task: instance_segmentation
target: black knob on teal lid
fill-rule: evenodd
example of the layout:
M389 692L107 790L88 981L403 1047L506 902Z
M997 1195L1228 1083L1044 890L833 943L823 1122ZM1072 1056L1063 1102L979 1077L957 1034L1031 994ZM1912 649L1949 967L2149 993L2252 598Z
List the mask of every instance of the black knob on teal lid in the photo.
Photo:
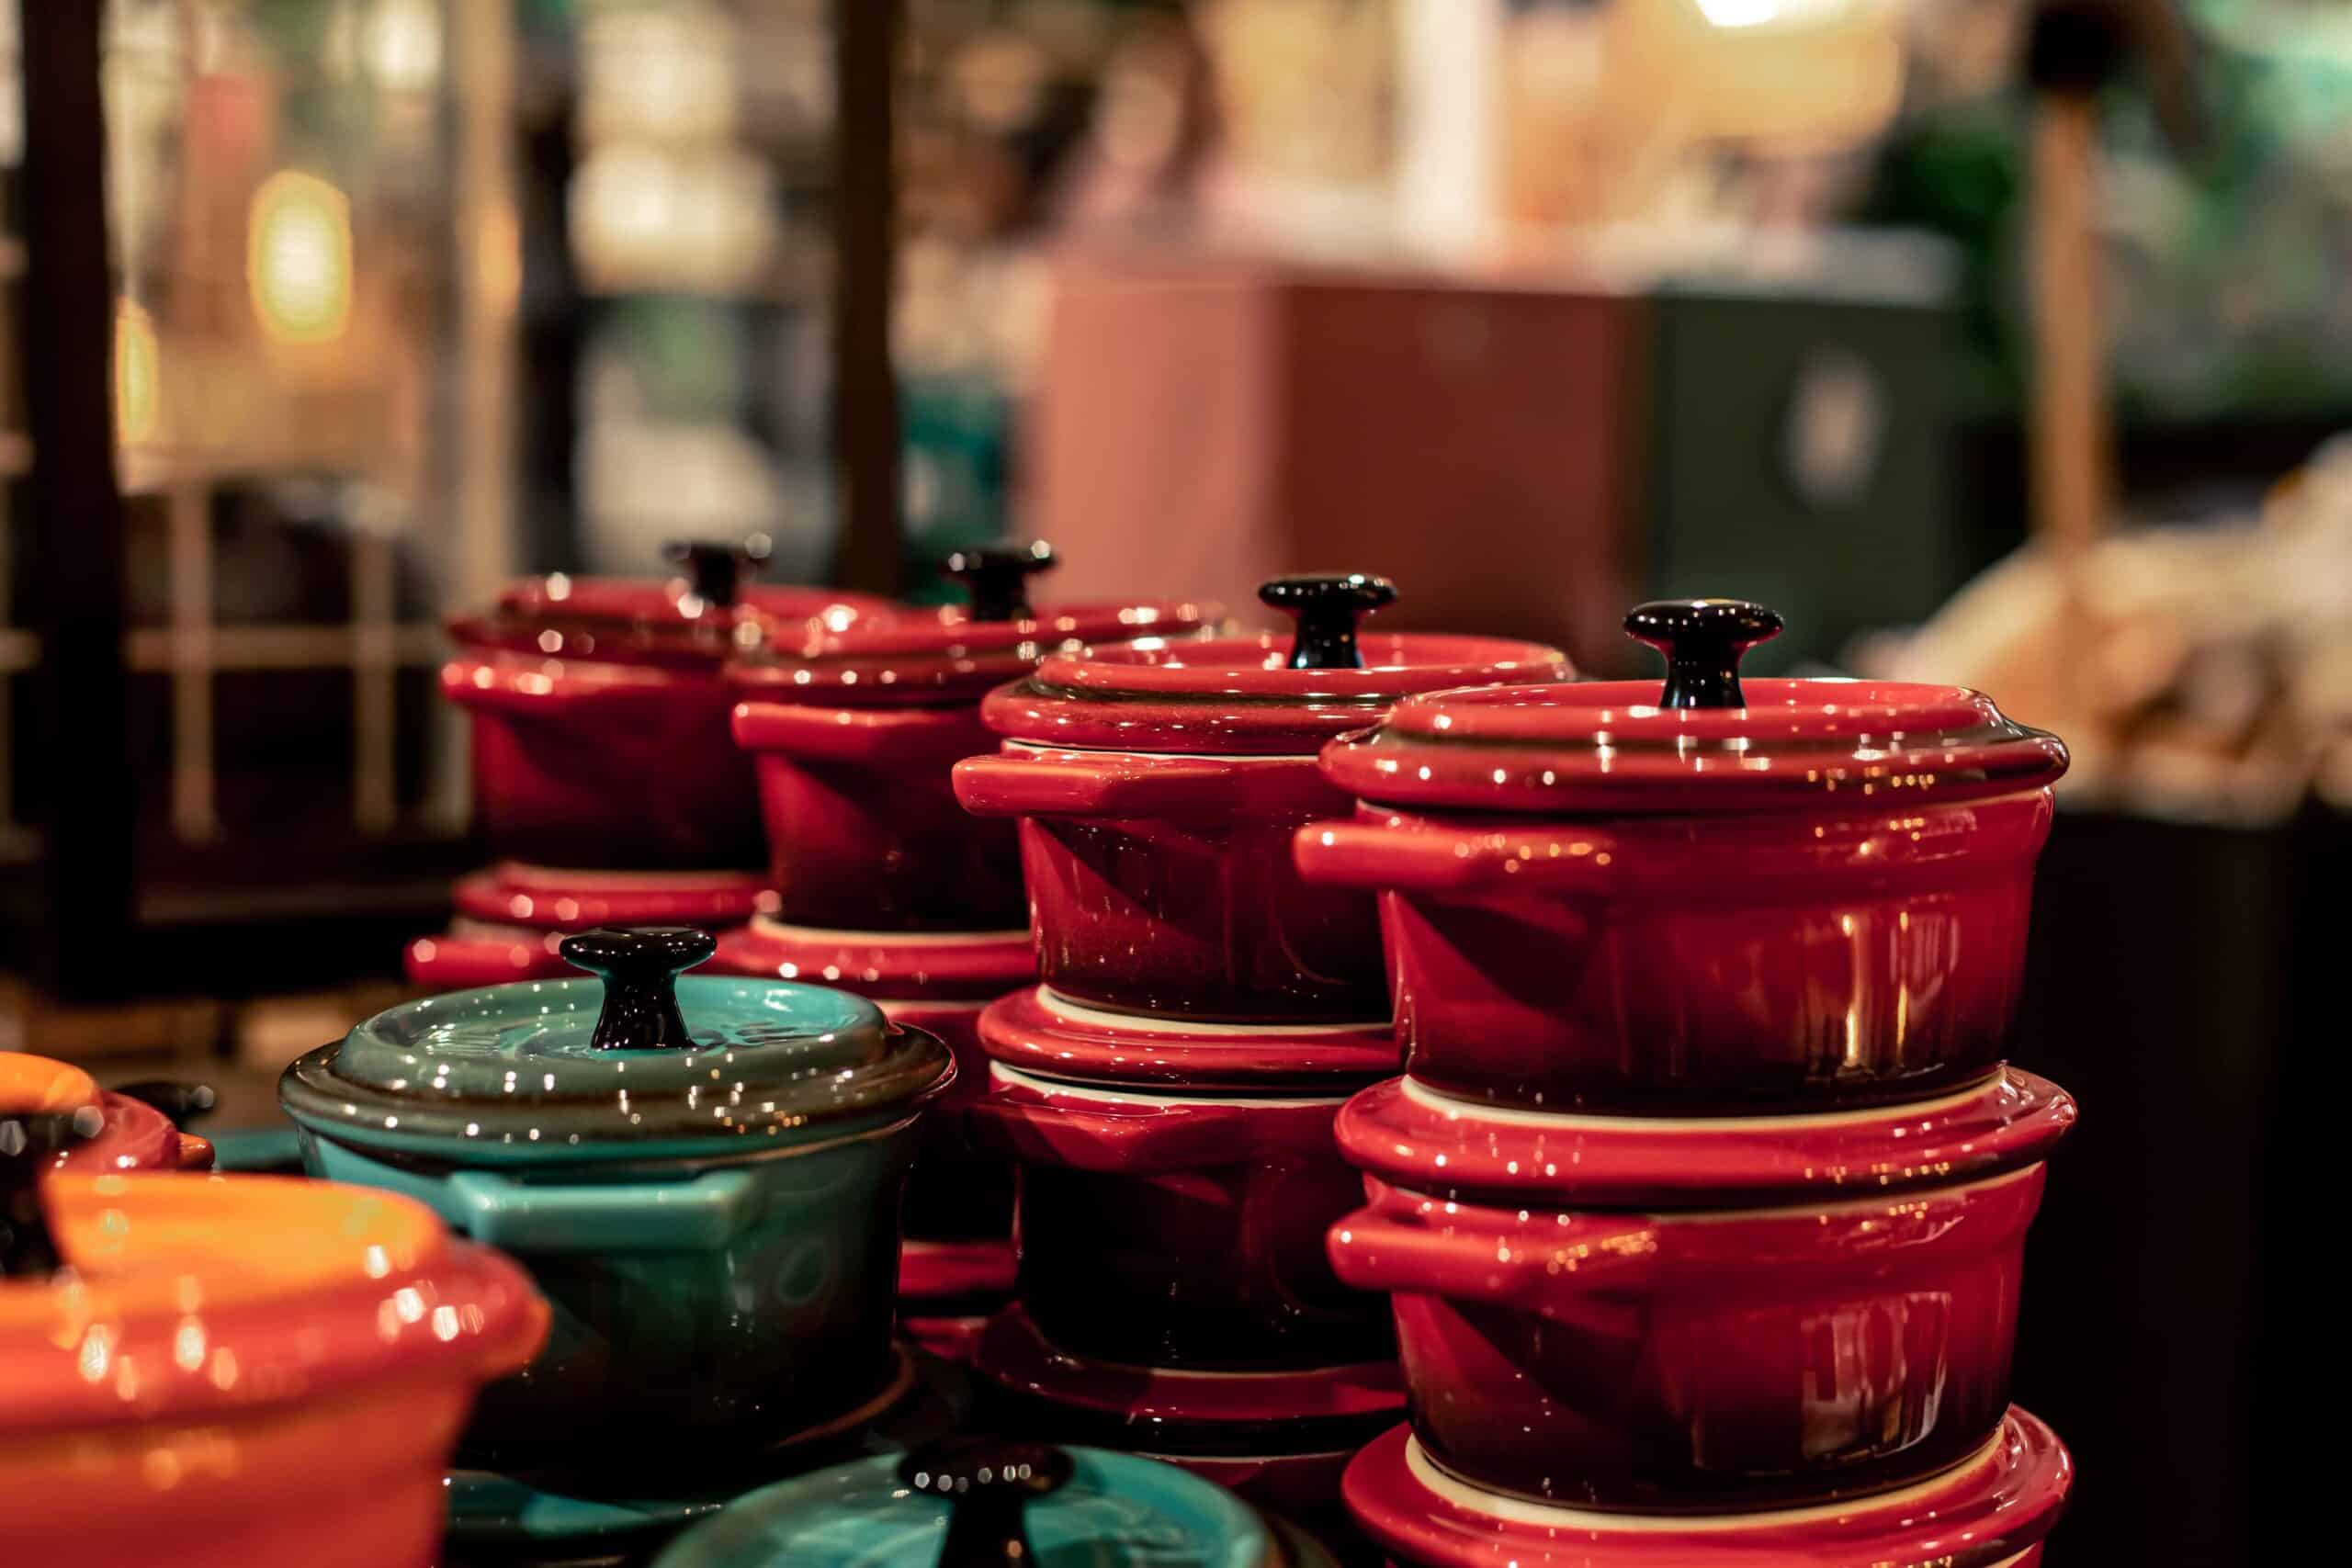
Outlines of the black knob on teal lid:
M1739 661L1748 649L1778 635L1784 625L1779 614L1754 603L1725 599L1691 599L1652 602L1635 607L1623 623L1628 637L1658 649L1667 661L1666 680L1657 705L1662 708L1740 708L1746 705L1738 677Z
M770 554L771 543L766 535L755 534L739 542L710 540L676 540L665 547L664 557L682 569L695 595L708 605L732 607Z
M716 946L712 934L694 927L597 928L563 938L558 951L566 961L602 978L605 995L590 1043L596 1050L682 1050L693 1047L675 995L677 976L711 957Z
M1272 579L1260 585L1259 597L1263 604L1295 616L1296 622L1288 668L1305 670L1363 668L1364 662L1356 638L1359 617L1396 602L1397 591L1387 578L1362 572L1291 574Z
M1025 544L1003 543L978 546L950 553L944 565L947 573L967 582L970 597L968 616L973 621L1003 622L1035 618L1026 596L1029 578L1053 569L1058 562L1050 546L1041 540Z
M1025 1532L1024 1511L1030 1500L1057 1492L1069 1481L1075 1469L1070 1454L1051 1445L977 1436L946 1438L912 1452L899 1464L899 1479L913 1492L948 1500L953 1506L946 1540L937 1560L938 1568L1035 1568L1036 1557Z
M0 1115L0 1278L33 1278L55 1273L61 1259L47 1222L40 1193L40 1177L55 1166L59 1156L97 1133L103 1126L103 1116L95 1106L70 1111L23 1111Z

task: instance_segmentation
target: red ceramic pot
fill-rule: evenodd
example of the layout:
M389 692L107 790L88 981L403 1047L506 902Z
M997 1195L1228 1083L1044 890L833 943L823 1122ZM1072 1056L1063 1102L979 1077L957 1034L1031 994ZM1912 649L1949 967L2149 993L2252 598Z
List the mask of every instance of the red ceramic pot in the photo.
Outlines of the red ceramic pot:
M1411 1073L1453 1093L1556 1109L1690 1114L1871 1103L1935 1092L1987 1075L2005 1053L2021 968L2034 864L2052 818L2051 785L2066 765L2057 739L2007 722L1985 696L1956 687L1821 680L1747 681L1741 706L1672 707L1645 682L1456 692L1400 704L1378 728L1333 742L1322 755L1327 778L1366 802L1352 820L1318 823L1295 836L1296 864L1309 884L1341 891L1379 890L1394 1011Z
M1345 1503L1361 1529L1401 1568L2032 1568L2064 1511L2073 1482L2072 1459L2049 1427L2026 1411L2011 1407L1990 1439L1961 1462L1934 1477L1869 1500L1701 1519L1632 1517L1531 1503L1472 1486L1444 1470L1401 1426L1370 1445L1350 1466L1344 1483Z
M511 588L492 613L450 623L460 654L440 672L444 695L470 713L475 813L481 831L498 852L556 866L752 869L762 862L757 797L750 768L731 742L729 691L718 673L722 660L759 626L846 626L892 608L883 601L819 590L753 590L741 604L707 570L695 581L637 582L548 577Z
M1343 667L1296 666L1298 659L1330 657L1329 597L1391 591L1377 579L1281 579L1265 591L1268 602L1303 610L1300 633L1177 643L1148 642L1046 659L1032 678L991 694L980 710L989 728L1007 738L1001 752L956 765L956 794L977 815L1021 818L1022 862L1044 981L1071 999L1109 1009L1239 1021L1368 1019L1385 1012L1374 903L1364 892L1304 884L1290 861L1290 838L1299 826L1345 807L1349 795L1319 775L1312 754L1327 739L1369 723L1404 694L1485 682L1566 679L1566 656L1536 644L1446 636L1345 633L1342 651L1359 661Z
M982 1018L981 1042L993 1057L989 1096L967 1114L976 1144L1022 1162L1016 1224L1020 1298L1050 1341L1077 1354L1143 1365L1232 1370L1297 1367L1385 1358L1393 1346L1379 1300L1340 1286L1324 1254L1321 1233L1355 1201L1355 1179L1331 1143L1331 1123L1354 1077L1325 1081L1320 1093L1264 1091L1286 1075L1279 1055L1288 1041L1226 1041L1239 1082L1257 1073L1257 1092L1170 1091L1139 1030L1102 1030L1082 1016L1052 1016L1033 993L995 1003ZM1121 1087L1046 1077L1008 1065L1057 1053L1040 1041L1068 1041L1065 1071L1110 1071L1114 1054L1130 1053L1138 1064ZM1321 1049L1379 1061L1388 1055L1380 1031L1339 1031ZM1196 1036L1189 1044L1170 1032L1171 1043L1196 1055L1211 1049Z
M961 1109L986 1094L989 1060L978 1041L978 1024L984 1005L1034 977L1034 961L1023 931L939 932L864 932L791 926L765 914L720 937L707 972L814 982L874 999L888 1019L932 1032L948 1045L956 1061L956 1077L922 1125L919 1151L901 1213L905 1235L926 1241L996 1243L997 1267L1009 1275L1012 1178L1008 1161L974 1153L966 1137ZM970 1303L962 1270L926 1271L902 1260L901 1303L937 1302L954 1308Z
M1008 1238L948 1242L908 1238L902 1243L899 1287L899 1333L907 1341L946 1361L968 1365L989 1316L1012 1302L1017 1265Z
M74 1118L75 1136L49 1164L46 1168L86 1176L138 1171L204 1171L213 1168L213 1148L208 1139L179 1131L164 1112L130 1096L102 1089L85 1072L69 1064L28 1054L0 1052L0 1117L22 1113L59 1114Z
M1417 1435L1440 1464L1477 1483L1558 1503L1667 1511L1726 1511L1864 1494L1908 1483L1963 1459L1989 1438L2007 1406L2024 1235L2042 1192L2042 1159L2075 1117L2073 1100L2046 1081L2010 1069L1971 1090L1900 1107L1806 1117L1677 1121L1553 1115L1454 1101L1408 1078L1375 1087L1351 1100L1336 1131L1346 1156L1365 1170L1369 1204L1332 1228L1330 1256L1343 1281L1391 1292Z
M403 955L409 981L422 989L442 993L524 980L564 978L577 972L557 953L565 934L603 926L681 925L720 929L740 925L758 909L764 893L757 873L584 871L544 868L507 862L459 879L452 889L457 916L447 932L412 941Z
M1017 846L1010 825L975 820L957 805L949 772L959 760L993 746L975 705L989 687L1024 673L1057 645L1195 633L1215 609L1187 603L1051 605L1035 611L1013 598L1003 575L1050 565L1050 554L986 552L965 569L975 583L973 606L911 612L837 630L816 624L797 645L780 639L728 667L735 694L732 737L754 760L781 918L799 924L873 930L984 930L1017 926L1026 919Z
M997 1393L1001 1424L1057 1441L1091 1444L1146 1454L1222 1483L1261 1506L1306 1519L1333 1509L1347 1461L1403 1410L1404 1394L1394 1361L1268 1372L1207 1372L1130 1365L1077 1354L1047 1341L1023 1307L1016 1305L997 1314L978 1337L973 1366Z

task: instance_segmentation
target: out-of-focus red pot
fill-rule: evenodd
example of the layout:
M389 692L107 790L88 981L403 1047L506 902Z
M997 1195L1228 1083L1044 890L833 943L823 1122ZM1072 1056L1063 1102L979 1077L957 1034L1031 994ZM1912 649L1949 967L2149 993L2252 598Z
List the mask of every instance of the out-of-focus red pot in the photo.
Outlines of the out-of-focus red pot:
M1364 1168L1369 1204L1333 1226L1329 1250L1340 1280L1392 1296L1417 1435L1439 1464L1481 1485L1581 1506L1723 1512L1869 1493L1912 1482L1964 1458L1990 1437L2007 1405L2024 1235L2042 1192L2042 1159L2075 1117L2073 1100L2048 1082L2007 1068L1996 1079L1937 1100L1839 1114L1734 1121L1557 1116L1455 1101L1406 1078L1365 1090L1342 1113L1336 1134L1349 1159Z
M929 1242L1004 1242L1012 1227L1012 1172L1009 1161L974 1152L966 1135L961 1110L987 1093L989 1059L978 1038L978 1020L986 1004L1032 979L1035 970L1025 931L925 932L859 931L795 926L763 913L740 929L721 935L706 973L775 977L832 987L874 999L888 1019L932 1032L948 1045L956 1061L956 1077L926 1118L901 1214L905 1235ZM964 1267L919 1268L904 1256L899 1293L903 1304L935 1301L957 1308L970 1304L973 1280ZM992 1267L1010 1279L1010 1250L1000 1244Z
M684 925L723 930L749 919L763 899L763 879L758 873L588 871L544 868L507 862L461 878L451 890L457 916L447 932L411 941L403 956L410 983L440 993L526 980L566 978L578 972L557 953L564 934L605 926Z
M977 820L957 806L949 772L956 761L994 744L975 706L989 687L1025 672L1054 647L1143 636L1186 637L1216 615L1214 606L1170 603L1050 606L1012 619L981 621L962 608L904 612L836 631L817 626L797 645L780 640L729 665L733 739L754 761L781 918L795 923L873 930L985 930L1018 925L1026 918L1017 847L1010 825Z
M1038 1327L1053 1344L1081 1355L1141 1365L1234 1370L1299 1367L1385 1359L1393 1346L1380 1300L1340 1286L1324 1254L1323 1230L1355 1201L1355 1179L1331 1143L1331 1124L1351 1078L1327 1084L1324 1093L1177 1093L1145 1070L1138 1089L1045 1077L1009 1066L1003 1057L1031 1058L1038 1032L1035 998L1021 994L994 1005L982 1019L981 1042L993 1056L989 1097L967 1112L977 1145L1022 1162L1017 1216L1020 1297ZM1081 1042L1092 1032L1081 1020L1062 1019L1055 1028Z
M1747 681L1741 708L1666 708L1648 682L1456 692L1401 703L1378 728L1333 742L1322 754L1329 781L1367 802L1351 819L1317 823L1295 835L1296 865L1309 884L1380 893L1392 1002L1409 1071L1450 1092L1558 1109L1690 1114L1871 1103L1935 1092L1991 1072L2007 1043L2021 969L2034 863L2052 820L2051 785L2066 765L2059 741L2007 721L1986 697L1958 688L1821 680Z
M67 1063L28 1054L0 1051L0 1117L19 1113L56 1113L74 1117L78 1137L56 1156L47 1168L86 1176L138 1171L204 1171L213 1168L213 1150L209 1139L179 1131L163 1111L127 1095L102 1089L85 1071Z
M1074 1353L1047 1341L1022 1305L996 1314L978 1339L974 1367L999 1393L1004 1424L1054 1440L1115 1448L1159 1459L1226 1485L1261 1506L1308 1520L1336 1508L1340 1481L1351 1457L1402 1411L1405 1397L1394 1361L1274 1371L1230 1372L1134 1366Z
M2074 1478L2071 1458L2048 1426L2021 1409L2010 1407L1991 1439L1951 1469L1908 1487L1869 1499L1715 1517L1657 1519L1535 1504L1482 1490L1449 1473L1401 1426L1373 1443L1350 1465L1344 1482L1345 1501L1360 1528L1402 1568L2033 1568L2064 1511Z
M686 581L632 582L554 577L532 580L508 592L491 614L455 619L448 629L460 652L440 673L443 694L470 715L476 823L498 853L551 865L673 869L755 868L763 860L757 797L749 766L731 743L731 697L719 665L757 627L847 626L893 608L883 601L819 590L752 590L742 604L720 604L696 593Z
M1327 739L1369 723L1404 694L1474 683L1566 678L1569 669L1558 650L1530 643L1436 635L1368 633L1347 642L1365 661L1359 667L1292 669L1297 638L1287 635L1131 645L1046 659L1031 678L990 694L980 714L1006 739L1001 752L956 764L956 792L979 816L1021 818L1021 852L1043 980L1071 999L1110 1009L1240 1021L1370 1019L1385 1012L1374 904L1363 892L1306 885L1291 863L1289 842L1297 827L1344 807L1349 795L1318 775L1312 754Z

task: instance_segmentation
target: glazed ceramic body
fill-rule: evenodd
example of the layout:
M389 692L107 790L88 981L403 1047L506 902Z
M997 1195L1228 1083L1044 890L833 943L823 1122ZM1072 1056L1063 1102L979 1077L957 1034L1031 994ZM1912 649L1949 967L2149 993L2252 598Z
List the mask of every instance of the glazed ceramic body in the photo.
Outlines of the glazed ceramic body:
M1325 823L1297 835L1296 860L1308 881L1347 890L1380 889L1385 951L1400 1044L1415 1077L1457 1094L1555 1109L1693 1114L1863 1103L1928 1094L1992 1071L2008 1037L2023 957L2034 863L2051 825L2052 795L2047 789L1947 806L1834 798L1816 810L1573 820L1453 812L1415 815L1366 806L1352 822Z
M976 818L958 806L950 772L963 757L992 750L996 742L970 704L933 707L846 707L750 700L734 707L732 737L753 760L781 919L797 924L878 931L987 931L1019 926L1025 918L1019 854L1011 824Z
M1017 1216L1020 1297L1038 1329L1051 1344L1073 1353L1137 1365L1230 1370L1308 1367L1385 1359L1393 1348L1379 1299L1341 1287L1324 1255L1322 1231L1355 1200L1355 1179L1331 1145L1330 1126L1340 1099L1179 1099L1039 1078L996 1065L988 1099L968 1112L976 1142L1023 1163Z
M1865 1500L1703 1518L1638 1517L1530 1503L1468 1485L1444 1470L1403 1427L1385 1434L1351 1462L1343 1484L1348 1509L1371 1540L1406 1568L1484 1568L1511 1562L1521 1568L1881 1568L1892 1564L1936 1564L1939 1568L2028 1568L2041 1560L2046 1540L2063 1515L2074 1478L2071 1458L2048 1427L2025 1411L2011 1408L1990 1440L1947 1472L1914 1485Z
M837 1419L880 1394L895 1367L889 1338L898 1260L897 1205L914 1145L911 1120L758 1158L669 1164L553 1166L507 1171L412 1163L302 1128L305 1162L311 1175L401 1191L427 1202L456 1229L511 1254L528 1269L554 1311L547 1348L520 1374L486 1391L463 1450L469 1461L514 1471L560 1464L576 1472L610 1462L639 1486L663 1459L644 1443L652 1433L690 1439L671 1457L688 1468L709 1441L738 1449L779 1441Z
M208 1170L214 1165L214 1146L203 1137L180 1132L164 1113L137 1100L102 1089L82 1069L54 1059L14 1052L0 1052L0 1115L24 1111L96 1111L96 1128L56 1156L54 1169L86 1176L137 1171Z
M475 815L481 831L498 854L558 866L752 869L763 862L758 795L750 762L733 745L729 724L732 697L715 668L556 660L501 649L466 652L441 671L443 695L469 713Z
M956 772L958 796L975 813L1021 817L1020 848L1041 977L1061 994L1097 1007L1226 1021L1294 1021L1375 1018L1385 1012L1376 908L1369 893L1306 884L1291 861L1290 840L1300 826L1347 807L1349 796L1322 780L1309 756L1188 757L1054 749L1009 740L999 756L965 761Z
M1416 1433L1437 1463L1481 1486L1586 1507L1732 1512L1898 1486L1957 1461L1987 1438L2007 1405L2024 1236L2042 1193L2043 1156L2073 1122L2074 1102L2054 1086L2010 1069L1983 1087L1897 1109L1803 1117L1676 1121L1535 1114L1451 1100L1409 1079L1375 1086L1351 1101L1337 1128L1342 1148L1366 1172L1367 1204L1332 1227L1330 1255L1343 1281L1391 1292Z

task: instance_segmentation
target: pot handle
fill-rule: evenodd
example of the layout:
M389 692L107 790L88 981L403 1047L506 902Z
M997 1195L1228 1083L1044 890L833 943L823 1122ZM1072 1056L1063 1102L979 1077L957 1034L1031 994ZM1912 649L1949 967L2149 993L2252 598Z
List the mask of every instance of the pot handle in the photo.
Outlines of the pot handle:
M1468 894L1502 891L1564 893L1600 891L1606 884L1618 859L1618 843L1606 833L1583 827L1507 831L1359 821L1334 821L1308 824L1294 835L1294 862L1302 878L1309 884L1350 888Z
M1050 760L1006 754L974 756L956 763L953 773L956 795L967 810L978 816L1141 818L1225 815L1232 811L1238 769L1216 760L1062 753Z
M975 1145L985 1152L1087 1170L1144 1176L1179 1172L1208 1164L1229 1164L1249 1155L1252 1143L1241 1134L1246 1118L1226 1109L1194 1105L1127 1114L990 1098L973 1102L966 1111L967 1125Z
M707 1171L688 1180L635 1183L550 1185L518 1182L489 1171L468 1169L450 1174L447 1186L464 1229L476 1241L503 1249L566 1253L642 1250L679 1251L720 1247L737 1234L760 1204L760 1186L751 1173L740 1169Z
M1347 1285L1376 1292L1426 1292L1532 1311L1566 1288L1563 1281L1587 1282L1598 1287L1625 1283L1645 1275L1657 1248L1657 1228L1640 1218L1601 1215L1578 1216L1557 1240L1515 1246L1510 1238L1464 1230L1439 1231L1400 1223L1370 1207L1342 1217L1327 1235L1327 1250L1337 1277Z

